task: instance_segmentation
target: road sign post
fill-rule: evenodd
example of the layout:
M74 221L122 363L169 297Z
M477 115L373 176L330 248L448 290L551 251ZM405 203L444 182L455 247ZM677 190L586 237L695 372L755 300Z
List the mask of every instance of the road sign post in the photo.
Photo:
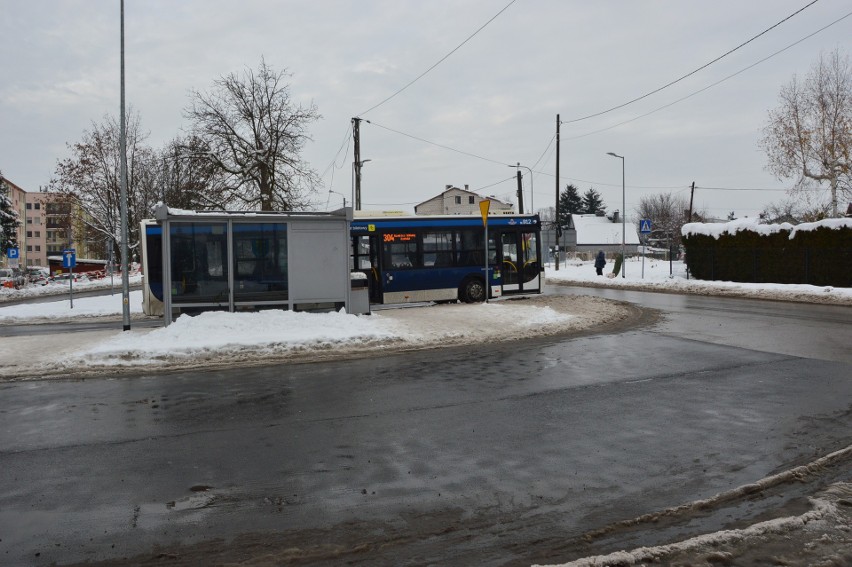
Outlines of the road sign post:
M646 252L647 243L648 239L647 236L651 231L651 223L650 219L642 219L640 222L640 231L643 242L642 243L642 248L643 252L642 259L642 271L641 278L644 279L644 268Z
M15 247L11 247L7 249L7 255L8 263L9 267L15 269L19 267L19 248Z
M73 269L76 265L76 249L66 249L62 251L63 259L63 268L69 268L69 294L70 308L73 309Z
M487 304L490 293L490 288L488 248L488 214L490 206L490 200L484 199L479 203L484 229L484 248L485 266L484 270L485 290L485 301Z

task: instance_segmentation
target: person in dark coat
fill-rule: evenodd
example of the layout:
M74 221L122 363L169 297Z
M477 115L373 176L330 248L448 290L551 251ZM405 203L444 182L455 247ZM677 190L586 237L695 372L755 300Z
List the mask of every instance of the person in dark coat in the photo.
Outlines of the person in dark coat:
M603 275L603 269L606 263L606 259L603 250L600 250L597 255L595 261L595 267L596 271L599 276Z

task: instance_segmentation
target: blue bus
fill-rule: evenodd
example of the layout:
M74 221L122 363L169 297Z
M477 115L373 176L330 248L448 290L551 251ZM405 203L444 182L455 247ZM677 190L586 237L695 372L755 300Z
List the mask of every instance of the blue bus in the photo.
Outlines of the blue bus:
M481 215L449 216L357 217L351 223L353 271L360 271L367 275L371 303L384 304L429 301L450 301L479 302L504 295L541 293L544 267L541 260L540 220L537 215L501 215L488 217L488 278L485 277L484 230Z

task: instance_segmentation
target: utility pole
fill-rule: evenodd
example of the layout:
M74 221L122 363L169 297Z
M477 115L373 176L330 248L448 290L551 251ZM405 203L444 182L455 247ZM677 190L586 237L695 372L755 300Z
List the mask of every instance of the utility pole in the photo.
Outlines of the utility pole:
M561 228L559 220L559 206L560 172L560 115L557 113L556 122L556 180L555 187L556 191L555 206L555 223L554 221L556 239L555 264L555 270L559 271L559 256L560 252L559 247Z
M361 168L362 164L360 154L360 118L354 117L356 118L352 118L354 145L354 168L355 184L354 207L356 211L361 209Z
M517 192L519 208L518 211L519 214L524 214L523 196L522 183L522 174L518 169L517 174Z
M695 182L693 180L691 187L690 203L689 210L689 215L687 220L688 224L692 222L693 200L695 187Z
M122 297L123 331L130 331L129 288L128 259L129 253L128 238L127 185L126 132L125 115L125 87L124 12L124 0L121 0L121 36L120 41L121 45L120 76L121 80L120 99L120 187L121 201L120 205L121 237L122 290ZM165 317L171 317L171 313L166 313Z

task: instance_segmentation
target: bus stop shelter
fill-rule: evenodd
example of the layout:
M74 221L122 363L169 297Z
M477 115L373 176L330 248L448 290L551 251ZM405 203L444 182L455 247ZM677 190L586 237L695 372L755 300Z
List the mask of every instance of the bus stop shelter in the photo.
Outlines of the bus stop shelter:
M350 313L351 291L349 260L351 207L328 213L308 212L195 212L159 206L155 213L156 224L146 227L146 277L154 296L161 295L166 325L182 313L195 313L212 310L251 311L270 308L303 311L336 310L344 307Z

